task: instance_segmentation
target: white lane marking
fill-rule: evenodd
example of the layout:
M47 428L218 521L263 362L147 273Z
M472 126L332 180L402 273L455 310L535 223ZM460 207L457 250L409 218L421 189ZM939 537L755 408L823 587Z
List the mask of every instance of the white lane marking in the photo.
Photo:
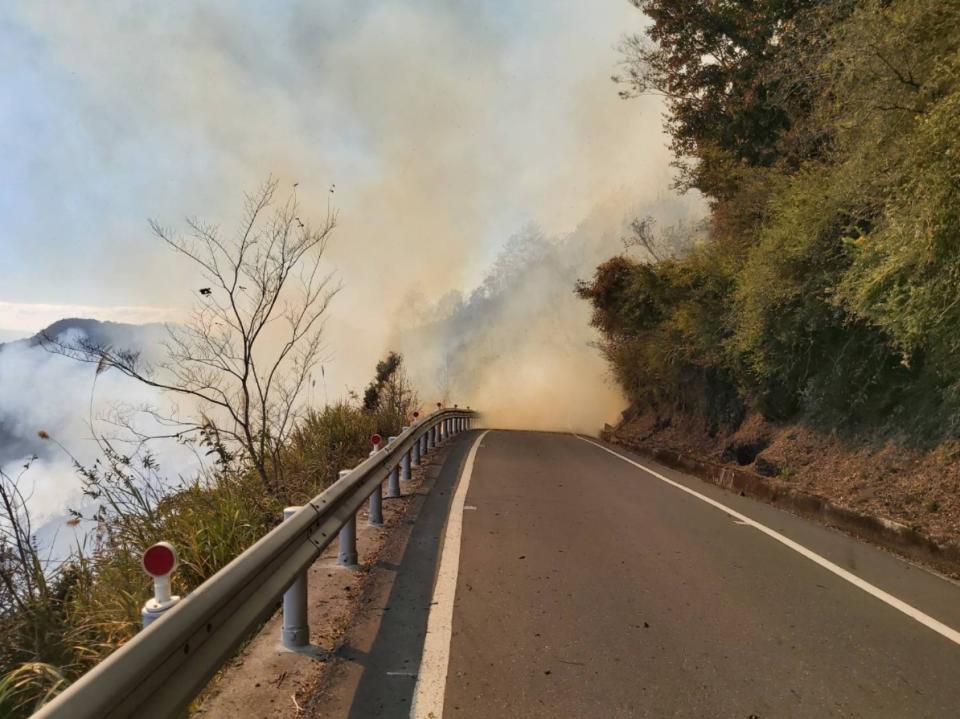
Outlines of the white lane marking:
M478 448L489 430L486 430L477 437L469 453L452 502L446 528L441 558L434 590L424 642L423 652L410 714L411 719L440 719L442 716L451 640L454 603L459 567L463 512Z
M478 508L476 506L466 505L465 507L464 505L464 510L469 510L474 511Z
M793 550L850 583L939 634L956 644L960 645L960 632L942 623L903 601L855 575L816 553L779 533L715 500L666 477L659 473L641 464L588 438L578 435L574 436L601 449L642 470L668 484L701 500L731 515L745 525L749 525Z

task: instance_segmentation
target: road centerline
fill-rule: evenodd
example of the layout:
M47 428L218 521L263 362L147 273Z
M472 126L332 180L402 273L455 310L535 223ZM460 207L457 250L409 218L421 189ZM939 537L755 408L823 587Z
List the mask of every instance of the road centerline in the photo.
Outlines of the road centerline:
M483 439L490 431L486 430L476 438L467 457L449 512L442 552L424 639L423 652L410 714L411 719L442 718L451 645L454 604L459 569L463 514L477 452Z
M681 484L640 463L593 440L575 433L577 438L602 450L640 469L650 475L728 514L743 524L752 527L808 559L919 623L936 632L956 645L960 645L960 632L935 619L918 609L870 583L813 551L776 531L722 503Z

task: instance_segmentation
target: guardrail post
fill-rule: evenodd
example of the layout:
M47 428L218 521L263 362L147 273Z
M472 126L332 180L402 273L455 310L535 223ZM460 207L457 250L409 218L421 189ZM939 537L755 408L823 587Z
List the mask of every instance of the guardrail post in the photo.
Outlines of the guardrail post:
M343 526L339 533L339 542L338 563L344 566L354 566L358 564L357 540L356 531L356 515L355 512ZM350 470L341 470L339 474L341 478L350 472Z
M406 481L410 481L412 476L411 474L412 448L406 451L401 459L400 468L400 479ZM403 427L401 431L402 433L407 431L410 427Z
M303 571L293 582L283 595L281 643L284 648L291 650L301 650L309 645L308 600L307 573ZM287 520L302 508L296 505L283 509L283 519Z
M375 526L383 526L382 501L382 485L379 483L374 492L370 495L368 513L368 524ZM370 453L371 458L377 453L379 444L379 436L377 436L377 441L374 445L374 449Z
M427 450L433 449L436 445L436 427L434 426L429 428L426 434L427 438Z
M397 498L401 496L401 493L399 481L399 463L391 469L388 477L387 498ZM388 438L388 445L393 443L398 438L395 436Z
M422 446L422 436L417 437L413 445L412 450L411 459L413 467L419 467L421 462ZM414 425L418 425L419 412L414 412L413 417Z

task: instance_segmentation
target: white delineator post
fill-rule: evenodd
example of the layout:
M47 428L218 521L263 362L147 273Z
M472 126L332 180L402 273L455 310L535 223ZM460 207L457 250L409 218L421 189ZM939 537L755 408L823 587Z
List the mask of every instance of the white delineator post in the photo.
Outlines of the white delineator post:
M368 523L377 526L382 526L383 522L382 505L382 486L378 484L377 488L371 495L369 500ZM378 452L382 439L379 434L374 434L371 439L373 447L370 456L374 456Z
M356 514L355 512L343 526L339 533L339 542L338 561L341 566L356 566L358 562L356 527ZM341 470L338 475L341 478L348 474L352 470Z
M395 465L389 472L387 486L387 498L397 498L401 497L401 493L399 481L399 465ZM395 436L388 437L388 445L389 445L396 441L397 437Z
M144 571L154 579L154 597L145 603L141 611L142 625L144 629L180 601L180 597L171 595L171 575L178 565L178 557L175 549L169 542L160 542L151 546L143 553L141 561Z
M303 571L293 582L283 595L282 612L281 645L286 649L294 651L302 649L309 646L308 601L307 572ZM287 520L300 510L301 506L291 506L283 509L283 519Z

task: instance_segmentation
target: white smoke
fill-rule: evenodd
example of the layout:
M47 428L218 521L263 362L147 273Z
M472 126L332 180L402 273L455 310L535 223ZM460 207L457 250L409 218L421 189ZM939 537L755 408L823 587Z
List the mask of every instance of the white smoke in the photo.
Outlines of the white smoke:
M95 437L112 439L119 450L133 452L135 445L128 429L114 424L125 411L148 406L163 412L172 412L171 399L111 369L96 375L95 365L81 362L50 351L40 344L21 341L4 345L0 350L0 467L10 477L22 476L20 482L34 526L43 529L42 536L50 540L61 529L66 509L89 510L90 502L84 497L81 476L74 463L89 467L103 455ZM171 440L152 442L152 449L160 457L162 473L170 483L195 476L201 467L197 457L190 448ZM157 351L162 329L155 326L140 328L117 325L101 325L116 346L145 350L148 355ZM159 426L142 415L137 415L135 428L146 434L159 434ZM80 330L70 330L59 335L60 342L76 342L84 333ZM57 540L73 541L73 532L68 532ZM39 432L49 435L49 439L41 439Z

